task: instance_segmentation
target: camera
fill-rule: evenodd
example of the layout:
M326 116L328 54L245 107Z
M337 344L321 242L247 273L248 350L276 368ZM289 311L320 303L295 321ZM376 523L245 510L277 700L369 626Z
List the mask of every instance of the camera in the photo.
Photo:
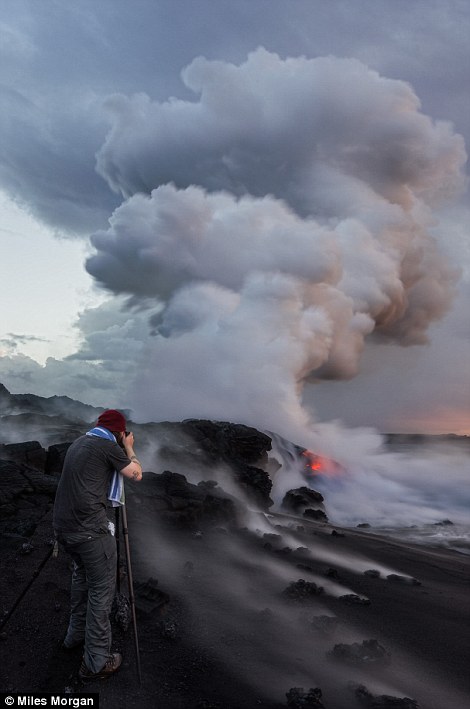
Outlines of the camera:
M120 447L124 449L124 438L127 438L130 434L132 432L128 431L124 431L123 434L123 438L122 438L118 440L118 445L119 443Z

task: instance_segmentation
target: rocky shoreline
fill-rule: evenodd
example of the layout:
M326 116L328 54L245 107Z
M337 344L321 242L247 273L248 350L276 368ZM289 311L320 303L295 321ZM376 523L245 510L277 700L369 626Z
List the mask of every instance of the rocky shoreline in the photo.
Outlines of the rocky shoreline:
M470 558L457 553L428 549L387 539L365 530L335 528L327 522L327 500L307 486L289 491L279 511L273 511L270 482L270 437L251 428L225 422L189 421L177 424L140 425L138 434L146 459L155 463L138 486L127 485L127 502L143 682L139 686L133 637L128 614L125 559L121 559L121 594L113 616L114 646L125 654L121 670L109 681L80 684L77 674L81 650L66 652L60 648L68 618L70 562L63 550L54 555L51 510L62 461L71 433L88 425L76 418L64 424L55 443L48 433L34 441L0 444L0 691L99 692L101 706L171 709L322 709L462 709L469 701L467 632L469 617ZM29 423L39 432L49 414L30 414ZM153 456L150 443L158 437L158 456Z

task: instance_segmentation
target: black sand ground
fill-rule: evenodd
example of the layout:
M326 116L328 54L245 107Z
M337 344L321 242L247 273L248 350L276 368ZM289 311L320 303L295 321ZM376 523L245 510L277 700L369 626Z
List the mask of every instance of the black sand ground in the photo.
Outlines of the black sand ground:
M52 533L49 516L37 528L28 548L20 538L1 538L0 610L7 619L0 636L0 690L12 692L100 692L100 707L116 709L134 707L165 709L275 709L287 706L285 693L302 678L310 678L304 687L322 687L324 709L355 709L361 706L348 686L350 681L363 683L379 693L416 699L420 709L464 709L470 705L469 671L470 558L460 554L408 545L356 530L337 530L345 535L332 535L330 526L303 522L304 530L295 532L299 544L319 550L306 561L302 552L276 550L248 533L241 548L246 551L246 569L242 558L237 573L244 582L234 595L263 588L264 563L282 563L282 570L294 580L328 572L327 555L333 553L350 560L366 556L372 568L387 568L420 581L421 586L387 580L383 571L378 579L356 570L353 563L337 564L331 573L337 584L371 600L370 606L348 605L327 594L321 601L338 620L338 628L331 637L319 638L312 634L311 650L300 640L295 658L287 643L285 666L299 668L286 676L275 664L284 662L281 649L272 646L279 642L277 589L273 589L272 608L253 616L252 606L246 603L246 615L228 623L227 615L234 612L229 600L219 595L220 584L211 585L210 574L224 574L224 560L232 548L231 533L218 530L198 535L184 531L161 537L155 555L155 569L164 567L165 545L184 550L180 559L189 559L178 579L167 567L158 582L171 598L165 608L149 614L137 613L143 678L142 687L138 684L132 630L115 629L114 647L123 652L124 662L118 673L108 680L81 684L77 678L81 651L66 652L60 649L68 618L70 572L68 556L50 557ZM375 638L391 652L391 665L379 668L343 666L326 654L330 648L353 637ZM128 517L137 580L141 576L150 550L141 541L138 516L132 508ZM10 617L6 616L31 580L32 584ZM258 568L252 560L257 553L263 561ZM285 525L289 518L280 516L277 522ZM300 603L294 613L307 612ZM297 568L300 562L311 570ZM245 609L243 598L237 608Z

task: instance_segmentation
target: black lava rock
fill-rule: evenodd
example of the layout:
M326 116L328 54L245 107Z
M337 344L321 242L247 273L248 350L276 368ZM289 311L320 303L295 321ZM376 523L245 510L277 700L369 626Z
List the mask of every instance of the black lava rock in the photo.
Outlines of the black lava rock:
M419 709L419 705L416 700L406 697L396 697L388 695L374 695L363 685L352 683L350 683L349 687L361 704L369 709Z
M293 489L287 492L284 497L281 506L284 509L291 512L298 513L313 505L317 506L322 503L323 503L324 499L320 493L310 488L304 486L299 488Z
M306 581L302 578L297 581L292 583L283 591L282 595L288 600L296 602L306 602L310 601L315 597L323 593L323 587L318 586L313 582Z
M364 640L361 644L357 643L349 644L339 644L335 645L333 650L329 654L336 659L351 665L358 666L385 665L389 664L391 657L388 651L374 639Z
M320 688L310 688L308 692L305 692L303 688L292 688L286 693L287 703L287 709L324 709L324 706L321 700L322 692Z

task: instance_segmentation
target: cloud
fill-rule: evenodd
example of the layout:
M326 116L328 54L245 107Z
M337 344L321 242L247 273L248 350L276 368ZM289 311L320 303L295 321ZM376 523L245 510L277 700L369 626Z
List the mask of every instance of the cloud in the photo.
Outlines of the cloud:
M346 425L366 425L375 420L382 431L434 433L457 432L468 435L470 431L470 368L470 344L468 314L470 291L468 282L461 282L453 310L443 321L432 326L430 335L432 346L401 348L389 343L369 342L363 354L359 373L356 378L341 385L317 381L314 386L308 385L304 390L304 403L307 408L313 404L321 420L341 419Z
M144 341L148 339L149 327L148 320L156 310L148 309L144 313L126 306L126 298L113 298L96 307L90 307L80 313L75 324L80 335L81 343L76 353L61 360L49 356L44 365L23 354L3 355L0 359L0 381L13 392L29 392L44 396L50 396L59 393L97 406L126 407L129 383L134 376Z
M418 99L408 84L382 77L356 60L328 58L281 58L260 48L241 65L197 58L182 73L186 86L200 95L199 101L152 102L146 95L113 97L108 104L113 113L113 126L98 156L98 169L113 188L128 197L111 217L109 229L96 232L91 239L97 253L87 260L87 271L111 292L154 303L160 311L150 319L156 336L145 346L134 389L134 407L151 417L155 407L176 418L192 415L223 416L285 429L295 422L305 425L309 417L299 398L306 379L347 378L356 375L367 335L411 345L426 343L428 326L449 311L458 274L449 264L431 233L434 222L430 206L459 194L465 183L462 168L466 157L462 139L445 123L434 123L420 112Z
M132 196L138 217L136 189L150 198L152 189L172 181L177 188L173 213L188 202L182 193L194 183L215 198L220 191L252 202L252 216L266 200L298 235L309 218L327 238L342 279L327 282L342 303L335 314L330 297L328 318L334 319L337 340L341 312L349 345L335 348L345 361L335 361L330 347L328 358L312 375L314 379L357 370L358 355L365 342L364 366L377 367L384 361L389 387L359 396L355 416L375 407L381 391L395 400L402 391L402 367L421 357L416 347L405 351L390 344L422 342L431 335L434 354L433 383L446 380L443 363L457 336L448 327L443 335L428 326L449 309L456 276L439 254L445 250L454 264L464 262L463 244L448 249L452 229L431 223L437 205L462 188L463 143L448 123L435 123L424 114L453 120L459 131L470 136L465 88L470 16L458 2L417 1L411 6L359 0L353 15L347 2L324 5L299 0L294 11L283 2L270 2L267 14L263 4L221 2L178 2L139 3L139 11L120 1L98 4L85 0L71 11L47 2L39 11L34 1L2 5L0 25L2 123L0 182L35 214L61 232L86 234L102 228L100 246L93 262L98 280L114 293L125 292L133 306L150 309L139 314L138 334L131 323L121 331L134 355L122 362L138 361L139 339L151 347L195 332L209 322L225 323L250 296L251 270L244 274L235 241L230 252L225 219L221 276L213 280L180 262L181 241L172 267L169 245L160 273L146 246L138 258L131 248L127 255L140 276L131 279L123 257L108 239L130 246L129 202L112 217L124 227L122 237L113 225L106 231L106 219L124 196ZM110 325L89 338L67 367L89 366L97 371L119 345ZM374 334L363 338L371 321L362 322L355 337L349 333L350 313L373 319ZM106 122L102 104L107 95L112 127L105 145ZM415 366L415 390L430 389ZM99 167L116 192L95 171L95 154L100 148ZM457 375L465 375L463 362L452 358ZM310 307L306 291L300 288L302 307ZM234 271L228 275L225 260L234 259ZM329 399L337 397L338 387L330 384ZM379 334L387 346L370 342ZM127 312L132 321L137 317L136 309ZM294 52L305 56L285 61ZM51 377L49 394L57 393ZM234 220L240 204L230 209ZM299 278L284 268L283 276ZM260 274L268 276L266 260ZM270 50L251 51L261 44ZM338 57L318 57L333 51Z
M74 8L47 1L40 6L33 0L3 3L0 12L0 98L2 105L0 152L1 157L0 184L16 199L27 205L36 216L64 233L85 234L102 226L119 201L94 171L94 156L107 134L100 105L109 94L142 92L164 101L167 96L190 98L195 92L180 82L179 71L196 56L225 58L235 66L255 47L262 45L284 57L297 53L310 58L332 53L340 57L355 57L387 76L403 78L415 84L428 114L453 120L459 131L470 137L465 89L470 15L457 0L449 0L444 6L436 0L415 0L412 6L373 0L357 0L354 14L347 3L313 3L309 0L296 0L295 11L289 4L272 0L266 13L266 3L198 0L138 2L138 11L123 0L99 3L83 0Z
M59 231L82 235L105 223L110 211L118 203L92 168L93 154L99 147L104 129L103 119L96 98L82 95L75 96L65 105L58 106L55 119L52 125L49 116L51 106L32 99L18 90L0 86L0 99L3 109L1 122L3 139L0 146L0 181L4 189L14 196L16 201L28 205L33 214Z
M390 201L410 210L416 197L432 202L447 197L464 184L460 170L465 159L463 141L445 122L435 124L419 111L419 101L409 85L402 81L386 79L356 60L331 57L282 59L260 47L241 65L196 58L182 73L184 84L201 98L193 102L180 100L153 103L146 94L112 97L106 102L112 118L112 128L98 154L97 168L113 189L126 196L149 191L172 180L179 189L195 183L209 190L227 190L237 195L248 193L258 197L270 194L285 200L300 214L314 214L322 217L354 215L358 196L360 209L372 191ZM330 183L342 185L338 195L333 190L328 200L321 188L325 179Z
M23 334L7 333L6 336L0 339L0 342L14 348L20 344L32 342L46 342L50 341L46 338L31 335Z

